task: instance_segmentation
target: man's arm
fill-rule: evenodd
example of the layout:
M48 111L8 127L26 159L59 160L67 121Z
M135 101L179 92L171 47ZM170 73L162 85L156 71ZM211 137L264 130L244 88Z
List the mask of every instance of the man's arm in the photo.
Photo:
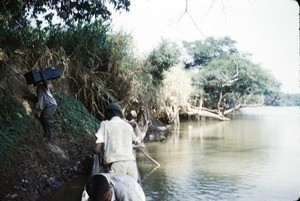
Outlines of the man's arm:
M97 143L95 146L94 151L96 154L100 154L102 150L102 148L104 143Z
M46 89L48 89L48 81L45 76L43 70L41 70L40 72L41 78L42 76L43 83Z

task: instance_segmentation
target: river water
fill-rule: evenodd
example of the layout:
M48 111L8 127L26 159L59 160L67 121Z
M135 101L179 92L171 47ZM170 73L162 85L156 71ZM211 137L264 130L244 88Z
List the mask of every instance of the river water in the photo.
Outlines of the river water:
M141 153L138 154L138 164L142 179L143 188L148 201L204 201L209 200L252 201L290 201L297 200L300 196L300 107L261 107L259 108L246 108L231 116L231 121L224 122L214 121L190 121L181 123L179 129L164 142L147 143L147 153L159 163L160 167L156 168L156 164L151 161ZM42 201L78 200L84 184L84 178L64 187L48 196Z

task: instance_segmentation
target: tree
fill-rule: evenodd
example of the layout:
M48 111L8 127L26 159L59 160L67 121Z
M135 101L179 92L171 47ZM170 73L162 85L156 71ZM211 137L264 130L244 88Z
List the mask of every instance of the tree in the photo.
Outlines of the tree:
M0 4L0 9L1 17L6 16L6 20L8 20L16 25L21 22L27 22L23 20L31 16L40 23L39 15L43 15L43 20L45 20L52 24L53 17L56 16L61 20L67 24L80 20L85 20L89 21L94 18L102 17L105 21L109 19L111 15L108 5L112 5L114 10L124 10L128 11L130 4L130 0L92 0L94 1L86 0L47 0L43 1L35 0L28 0L24 1L14 0L3 0Z
M167 70L171 67L179 63L180 61L181 52L178 47L176 43L163 39L160 43L157 48L155 48L150 52L147 60L149 67L149 72L152 76L154 79L156 84L160 84L163 79L163 72Z
M263 69L258 65L252 63L248 58L237 58L218 58L213 60L213 61L200 71L201 77L206 98L206 104L203 105L217 110L218 113L226 114L233 108L239 105L241 106L248 103L259 103L259 99L256 99L256 97L274 94L276 94L279 90L280 85L272 75L267 71Z
M112 9L117 10L124 10L128 11L130 4L130 0L80 0L82 1L74 0L46 0L42 1L38 0L28 0L24 1L14 0L4 0L0 2L0 25L1 23L0 31L1 35L0 40L0 46L9 56L17 49L27 47L37 48L35 44L39 44L43 43L43 39L39 37L44 32L56 27L62 29L68 26L73 26L76 22L83 21L87 21L89 22L93 19L98 19L100 18L105 21L110 19L111 13L108 5L112 5ZM34 35L35 30L31 24L35 21L37 26L41 33ZM48 22L47 27L42 27L42 23ZM55 18L57 23L53 23Z
M261 68L258 64L254 64L245 54L241 54L234 46L235 42L229 38L217 39L210 38L210 40L190 42L184 44L188 51L194 59L192 62L193 69L198 69L194 73L194 82L197 89L193 99L197 98L200 99L200 110L204 110L206 111L205 115L221 119L225 119L225 115L250 103L261 104L261 97L278 93L280 88L280 84L271 73ZM211 113L218 114L214 116Z
M225 37L221 39L217 40L211 37L210 37L203 41L200 40L191 42L189 42L183 41L183 45L187 50L189 55L193 58L193 62L185 62L186 69L187 68L188 68L201 65L201 66L205 66L207 63L211 62L214 58L233 55L237 53L237 50L235 46L236 43L237 42L228 37Z

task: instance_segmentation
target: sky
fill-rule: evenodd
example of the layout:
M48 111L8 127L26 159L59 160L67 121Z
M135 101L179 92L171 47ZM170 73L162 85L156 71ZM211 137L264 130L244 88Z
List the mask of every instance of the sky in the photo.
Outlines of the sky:
M242 52L252 53L251 60L255 63L260 64L264 69L269 69L272 73L282 84L282 91L288 93L300 93L299 41L299 8L297 2L292 0L207 0L203 1L199 0L131 0L130 12L114 13L112 24L115 30L122 30L130 34L134 37L135 45L140 53L144 54L150 51L159 44L163 37L172 41L186 41L203 40L208 37L212 37L219 38L228 36L237 42L236 47Z

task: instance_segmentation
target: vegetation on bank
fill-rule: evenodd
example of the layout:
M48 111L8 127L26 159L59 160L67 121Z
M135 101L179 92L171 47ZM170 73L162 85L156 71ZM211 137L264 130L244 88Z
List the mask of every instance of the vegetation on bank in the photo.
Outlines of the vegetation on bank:
M93 146L95 139L94 135L95 127L99 125L95 118L89 113L82 103L67 94L54 94L59 104L59 110L55 113L55 117L51 120L56 134L56 143L48 144L43 137L43 130L37 118L39 114L36 109L30 110L29 104L25 101L21 104L18 99L5 94L0 94L1 98L0 107L1 111L0 120L0 126L1 130L0 134L1 144L0 155L1 159L0 168L0 176L1 180L0 195L1 200L37 200L39 197L48 193L62 184L70 181L80 175L86 175L90 169L90 160Z
M34 147L29 144L22 144L22 139L30 138L29 136L33 134L40 139L42 131L40 124L26 112L24 106L16 98L6 95L2 95L0 105L0 125L1 129L0 138L0 160L5 163L1 163L1 170L6 170L11 168L9 153L12 152L17 152L20 148L30 152L33 154ZM87 110L83 105L83 104L74 98L66 94L56 94L56 98L59 104L59 107L52 120L53 122L54 128L58 135L58 138L65 138L71 135L74 137L78 137L78 135L87 139L92 139L94 138L93 134L100 124ZM32 115L38 116L38 111L32 111ZM79 135L82 134L90 134L90 138L88 135Z
M278 101L273 103L273 105L271 101L271 105L276 106L300 106L300 94L281 93L279 93L278 96L279 96L279 100Z
M4 26L0 26L3 36L1 40L3 58L1 62L2 66L10 68L12 63L25 72L33 69L56 65L62 68L63 77L58 85L58 90L66 92L74 96L84 104L90 112L100 119L104 117L104 108L109 102L120 101L125 110L130 109L140 110L146 108L148 112L152 112L157 117L163 117L163 121L173 123L180 113L192 114L225 120L228 113L250 104L263 104L271 101L264 98L268 97L276 102L280 91L280 84L271 74L252 62L250 56L239 51L235 45L235 41L227 37L218 39L208 38L202 41L182 42L183 48L179 48L178 44L165 39L144 58L135 55L131 36L125 33L114 33L111 29L108 19L109 15L105 17L94 11L91 4L75 12L78 7L74 4L75 10L68 10L70 5L62 4L63 7L56 7L53 2L47 1L37 5L30 1L25 4L13 5L7 2L1 11L1 19ZM167 83L163 83L164 76L173 66L178 66L191 75L189 82L192 90L185 94L174 94L169 98L160 93ZM51 14L44 16L48 23L43 25L38 22L38 12L45 13L43 6L48 6ZM108 1L114 5L116 10L128 9L130 1ZM170 104L170 100L185 95L184 102ZM57 11L57 16L63 20L58 24L52 24L54 16L53 11ZM101 7L103 13L110 14L106 7ZM36 26L29 22L30 18L36 20ZM13 19L18 19L20 23L16 23ZM93 15L98 17L91 21ZM65 12L69 12L70 16L66 16ZM77 14L82 13L81 19ZM182 57L184 51L187 54ZM173 110L171 116L169 110Z
M59 133L64 137L68 134L72 134L76 137L83 133L90 134L92 137L98 128L100 121L95 118L87 109L82 103L73 97L65 93L54 94L59 106L54 114L53 123L55 130Z
M22 199L32 195L38 197L48 192L44 189L51 188L69 179L72 175L81 174L85 168L82 161L87 160L94 142L93 134L104 117L105 109L109 102L118 101L122 105L125 114L134 109L138 114L138 120L141 126L148 124L150 119L152 123L177 124L184 115L195 115L202 118L213 118L227 121L227 114L247 105L288 105L299 104L299 95L288 95L280 93L280 84L270 73L251 61L250 55L242 53L236 48L235 41L227 37L217 39L213 38L189 42L182 42L182 48L177 43L163 39L145 58L135 54L132 38L129 34L121 32L114 33L107 19L109 12L103 6L104 16L90 20L92 16L97 16L97 12L89 16L80 16L80 12L66 15L70 11L67 6L60 14L65 23L53 24L51 20L53 15L47 16L48 24L45 28L38 20L34 26L27 20L28 9L35 1L28 1L26 6L18 1L2 1L0 8L1 35L0 42L0 71L2 76L0 80L0 140L1 178L3 182L0 199ZM61 66L62 78L53 81L55 97L59 106L52 121L58 138L55 146L44 143L41 128L37 117L35 87L27 86L23 74L31 70L46 67L56 65ZM130 1L110 1L118 9L127 9ZM37 14L47 0L40 5L36 5L33 15ZM86 7L88 12L92 12L92 8ZM79 18L71 18L72 15Z
M10 96L2 96L0 103L0 126L1 130L0 135L0 160L4 163L1 163L1 169L5 167L11 168L9 157L9 152L15 149L19 143L19 138L24 138L28 134L31 129L32 121L28 115L27 115L25 110L21 103L20 104L17 100Z

